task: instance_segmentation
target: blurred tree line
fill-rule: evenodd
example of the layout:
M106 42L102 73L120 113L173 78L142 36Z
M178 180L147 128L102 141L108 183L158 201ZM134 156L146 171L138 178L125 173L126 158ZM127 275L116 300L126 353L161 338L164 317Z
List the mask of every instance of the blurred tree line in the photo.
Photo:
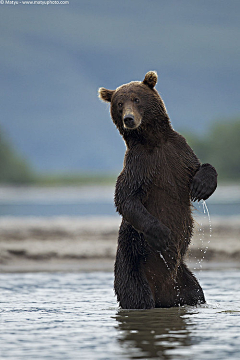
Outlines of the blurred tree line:
M202 163L208 162L216 168L219 176L219 180L224 181L240 181L240 118L236 118L229 120L214 122L207 135L200 137L194 134L185 132L183 135L185 136L188 142Z
M0 183L8 183L13 184L30 183L34 181L34 174L30 166L24 158L19 155L17 151L7 139L4 133L0 130Z
M182 131L182 133L202 163L209 162L217 169L220 181L240 181L240 117L232 120L217 122L212 125L207 135L199 137L195 134ZM33 170L28 162L22 157L8 140L0 127L0 183L21 184L38 184L49 185L70 184L74 183L79 184L84 183L100 182L113 181L114 176L108 177L108 175L99 176L95 179L94 176L81 174L80 175L72 174L65 176L53 176L49 175L44 177L36 174Z

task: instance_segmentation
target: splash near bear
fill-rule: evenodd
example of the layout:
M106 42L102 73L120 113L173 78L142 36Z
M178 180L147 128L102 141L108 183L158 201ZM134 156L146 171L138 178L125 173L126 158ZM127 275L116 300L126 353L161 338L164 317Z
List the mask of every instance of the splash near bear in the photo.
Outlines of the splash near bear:
M114 270L115 276L114 287L120 307L127 309L147 309L157 307L169 307L187 304L192 305L205 302L203 291L197 280L185 264L184 256L190 243L193 230L193 222L191 206L191 201L206 200L215 190L217 186L217 173L214 167L209 164L202 164L182 136L173 130L164 102L155 88L157 81L157 72L151 71L145 75L144 81L134 81L119 87L115 90L99 88L99 96L101 100L110 103L110 111L112 119L123 138L127 148L124 160L124 167L117 179L115 193L115 205L117 210L122 217L122 222L119 230L118 245Z

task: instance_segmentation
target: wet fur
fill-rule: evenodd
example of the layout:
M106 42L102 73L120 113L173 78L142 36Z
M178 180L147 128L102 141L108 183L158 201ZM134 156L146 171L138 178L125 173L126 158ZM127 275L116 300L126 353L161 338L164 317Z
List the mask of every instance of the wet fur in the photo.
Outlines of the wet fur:
M117 180L115 192L115 201L116 209L123 217L119 232L117 252L115 266L115 278L114 287L120 306L127 309L131 308L140 309L158 307L168 307L186 304L192 305L205 302L204 294L197 280L184 263L184 258L191 239L193 228L193 221L191 211L191 196L195 201L209 197L215 189L217 175L215 169L209 164L201 165L198 159L183 137L173 130L164 103L154 87L157 79L155 71L145 75L144 82L132 82L118 88L114 91L101 88L99 92L102 100L111 102L111 116L120 133L123 137L127 147L123 169ZM118 105L121 100L123 104L127 101L132 101L132 108L142 119L140 126L136 129L132 130L125 129L123 125L122 112ZM135 97L140 98L139 104L134 104Z

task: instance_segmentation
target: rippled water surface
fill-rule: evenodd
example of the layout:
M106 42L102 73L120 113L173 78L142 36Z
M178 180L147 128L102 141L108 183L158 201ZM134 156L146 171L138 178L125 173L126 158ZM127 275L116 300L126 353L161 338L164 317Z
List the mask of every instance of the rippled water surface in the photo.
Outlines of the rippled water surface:
M0 359L19 359L177 359L197 359L201 360L240 359L240 295L239 291L240 277L240 270L227 270L225 271L203 271L197 274L205 293L207 305L196 307L182 307L178 308L128 311L118 309L113 292L113 275L109 273L56 273L0 274Z

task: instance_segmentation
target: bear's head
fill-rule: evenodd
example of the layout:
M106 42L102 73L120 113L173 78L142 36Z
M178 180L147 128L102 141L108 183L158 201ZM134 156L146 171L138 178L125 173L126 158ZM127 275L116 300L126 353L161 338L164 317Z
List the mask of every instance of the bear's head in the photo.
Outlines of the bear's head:
M157 81L157 73L154 71L149 71L145 76L144 81L134 81L123 85L114 90L110 90L103 88L99 88L99 96L101 100L110 103L110 110L112 119L119 131L123 135L124 139L132 133L141 135L152 130L152 132L163 133L170 126L169 119L164 103L159 94L155 88Z

